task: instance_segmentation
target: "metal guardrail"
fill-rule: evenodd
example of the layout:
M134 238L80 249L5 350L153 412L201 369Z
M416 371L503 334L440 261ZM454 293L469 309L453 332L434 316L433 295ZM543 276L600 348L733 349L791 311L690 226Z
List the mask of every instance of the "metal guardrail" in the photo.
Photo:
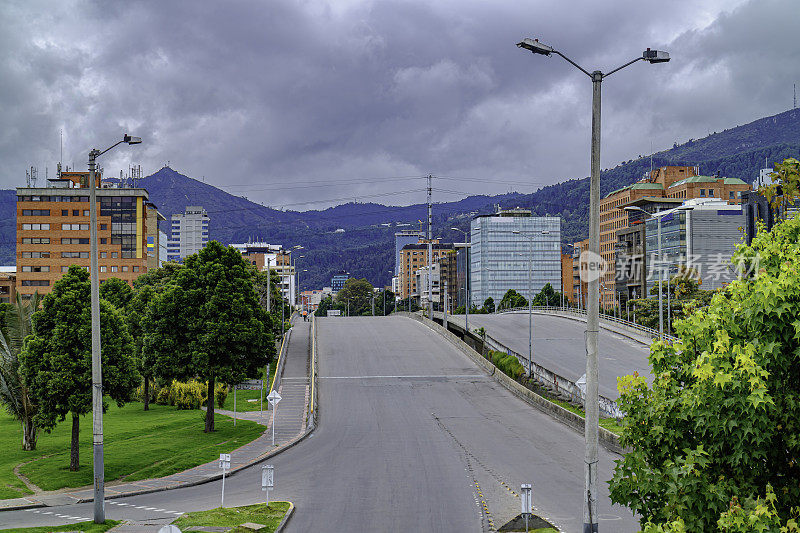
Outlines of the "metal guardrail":
M613 323L641 333L654 339L659 338L659 331L636 323L610 315L600 314L600 322ZM587 313L584 309L570 307L542 306L535 306L530 310L534 311L557 314L571 314L577 316L585 317ZM528 312L528 307L517 307L497 311L493 314L498 314ZM664 334L664 339L670 342L675 342L680 339L671 335Z

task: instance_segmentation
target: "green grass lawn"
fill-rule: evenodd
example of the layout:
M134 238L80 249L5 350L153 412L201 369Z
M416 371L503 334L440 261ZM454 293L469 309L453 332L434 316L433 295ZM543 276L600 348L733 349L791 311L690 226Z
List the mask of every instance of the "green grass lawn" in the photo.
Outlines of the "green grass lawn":
M203 432L205 412L198 410L178 410L174 407L151 404L150 411L143 411L141 403L133 402L120 409L111 401L104 419L105 478L107 482L122 479L129 481L166 476L218 458L220 453L227 453L255 439L263 432L264 428L252 422L239 421L234 429L232 419L224 416L216 416L216 431L209 434ZM32 494L13 473L14 466L28 462L19 470L34 483L45 490L92 485L92 451L91 414L80 418L80 472L69 472L71 417L60 423L50 434L41 432L34 452L24 452L21 448L21 428L6 412L0 412L0 450L5 451L0 458L0 500Z
M261 391L257 390L238 390L236 393L236 408L237 412L248 411L259 411L260 405L259 400ZM266 368L262 370L264 388L263 393L263 408L265 412L268 410L269 405L266 398L269 392L277 363L277 358L270 363L268 373ZM224 404L223 409L233 411L234 407L234 395L233 390L230 390ZM248 400L256 400L254 401L246 401Z
M74 532L78 531L84 533L102 533L120 523L121 521L107 520L102 524L96 524L92 522L83 522L57 526L49 526L25 528L20 528L4 529L3 531L14 533L39 533L62 532Z
M267 526L258 530L263 533L269 533L275 530L290 507L288 502L271 502L267 508L263 503L249 506L225 508L217 508L212 510L187 513L171 523L183 530L189 527L196 526L225 527L234 527L233 532L240 532L251 531L235 527L248 522L250 522Z
M600 426L618 435L621 433L622 427L615 418L600 418L599 423ZM584 418L585 418L585 414L583 410L574 406L568 402L563 401L561 400L548 398L548 400Z

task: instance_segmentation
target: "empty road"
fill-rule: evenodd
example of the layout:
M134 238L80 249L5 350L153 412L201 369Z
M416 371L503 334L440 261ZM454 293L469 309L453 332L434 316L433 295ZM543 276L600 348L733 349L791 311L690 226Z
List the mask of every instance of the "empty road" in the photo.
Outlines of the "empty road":
M583 437L518 399L484 373L444 339L421 324L401 316L318 319L319 359L319 425L308 438L269 461L275 468L276 489L271 498L294 501L298 507L287 531L488 531L492 525L497 528L519 512L519 501L515 496L520 483L533 483L536 510L566 532L582 529ZM154 526L170 519L146 508L183 512L219 506L220 484L216 483L123 499L107 506L108 518L152 518ZM235 474L226 481L226 505L242 505L262 501L259 465ZM610 505L606 484L602 482L598 508L601 530L621 533L638 531L638 523L627 509ZM29 511L0 512L0 526L42 524ZM600 480L609 480L616 455L600 449ZM52 512L91 516L91 504L48 508ZM63 523L49 516L48 523Z
M586 322L542 313L533 312L533 361L554 372L573 381L584 375L586 366L585 336ZM637 373L651 378L651 373L648 359L649 347L601 327L599 334L599 390L601 395L611 399L618 399L617 377ZM527 313L504 313L485 315L469 315L470 330L483 327L490 336L524 356L528 355L529 318ZM464 315L456 315L447 318L463 327Z

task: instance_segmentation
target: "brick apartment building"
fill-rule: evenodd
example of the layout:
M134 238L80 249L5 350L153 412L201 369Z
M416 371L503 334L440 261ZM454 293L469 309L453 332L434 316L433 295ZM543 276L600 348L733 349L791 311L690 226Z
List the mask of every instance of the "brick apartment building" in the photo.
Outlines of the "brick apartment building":
M45 294L50 292L54 284L72 264L88 269L90 265L88 172L61 172L58 177L50 180L52 186L45 188L17 188L16 260L17 264L17 290L23 299L29 299L34 292ZM158 233L157 222L159 218L151 203L148 216L148 194L145 189L106 187L97 175L98 227L99 280L117 277L129 283L148 270L148 245L151 241L158 250Z
M698 167L686 166L667 166L654 169L638 182L609 193L600 201L600 254L606 262L607 268L604 276L600 279L601 305L609 307L615 304L615 278L617 231L629 227L628 212L623 208L644 197L681 199L706 198L726 199L729 203L741 203L741 193L750 189L749 185L740 179L715 176L698 176Z
M418 243L405 245L400 251L399 286L399 295L401 299L406 299L409 295L413 296L417 295L416 276L416 271L423 267L428 266L428 260L427 241L421 238ZM454 250L454 245L451 243L442 244L437 240L432 240L432 261L435 262L441 257L449 251Z

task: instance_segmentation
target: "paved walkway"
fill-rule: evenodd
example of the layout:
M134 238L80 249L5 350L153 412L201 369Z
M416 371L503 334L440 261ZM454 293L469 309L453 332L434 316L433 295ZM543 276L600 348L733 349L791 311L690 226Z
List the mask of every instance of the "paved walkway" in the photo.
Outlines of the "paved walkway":
M282 397L276 409L275 446L272 446L271 411L265 411L262 421L258 411L237 413L237 419L245 419L264 424L268 428L261 436L231 453L231 473L259 462L275 452L291 445L304 436L306 430L309 389L310 323L297 320L286 350L284 368L277 390ZM114 484L105 484L105 498L110 499L200 484L222 477L217 460L166 477ZM14 509L82 503L93 500L93 487L39 493L21 498L0 500L0 511ZM233 411L217 410L215 414L233 417Z

